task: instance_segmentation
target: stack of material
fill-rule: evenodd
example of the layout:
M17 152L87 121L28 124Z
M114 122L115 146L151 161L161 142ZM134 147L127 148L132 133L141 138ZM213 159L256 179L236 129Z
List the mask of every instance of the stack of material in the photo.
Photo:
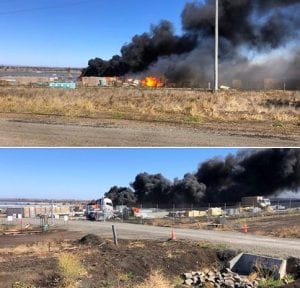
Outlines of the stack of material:
M209 208L207 213L208 213L209 216L219 216L223 214L223 212L222 208L218 207L214 208Z
M115 86L117 81L117 78L115 77L100 77L99 84L101 86Z
M46 207L41 206L39 207L35 207L36 216L37 215L43 215L47 214L47 210Z
M53 209L53 213L56 214L69 214L70 212L69 206L54 206Z
M258 280L251 280L246 277L233 272L228 268L221 271L206 269L202 271L186 273L183 274L184 284L195 287L213 287L218 288L222 287L231 288L253 288L258 287Z
M206 211L193 210L191 211L186 211L185 213L185 217L202 217L207 215Z
M101 77L82 77L81 80L83 86L86 87L94 87L99 86Z
M31 206L27 206L29 207L24 207L24 213L23 217L26 218L34 218L36 215L35 211L35 207Z

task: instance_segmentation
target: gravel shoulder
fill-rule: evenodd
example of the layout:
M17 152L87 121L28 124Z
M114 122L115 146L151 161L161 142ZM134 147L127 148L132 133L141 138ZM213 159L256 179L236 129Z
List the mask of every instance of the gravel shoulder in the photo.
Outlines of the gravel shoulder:
M300 127L297 126L273 127L271 123L234 123L217 122L207 123L188 124L153 122L146 122L130 120L111 119L71 118L58 116L23 114L8 114L2 113L0 116L0 145L7 147L17 146L64 147L101 147L202 147L200 146L210 147L296 147L300 146Z
M183 229L175 228L175 234L177 239L203 241L207 241L217 245L222 245L224 244L230 248L239 249L245 252L249 252L266 255L281 257L287 257L292 256L300 258L300 239L282 239L274 237L270 237L239 233L238 232L218 231L203 230ZM169 227L161 227L123 223L115 223L118 233L118 237L122 239L140 239L165 240L169 238L171 232ZM84 234L92 233L102 237L111 237L112 233L112 223L108 222L97 222L75 221L70 221L65 227L71 231L77 231Z

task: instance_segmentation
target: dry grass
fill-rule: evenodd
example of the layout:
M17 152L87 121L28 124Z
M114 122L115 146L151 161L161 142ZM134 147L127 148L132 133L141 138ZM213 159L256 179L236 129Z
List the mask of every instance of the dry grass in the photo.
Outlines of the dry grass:
M141 241L133 241L128 244L128 248L134 249L139 248L145 248L145 243L144 243Z
M298 224L298 226L294 225L295 226L286 227L282 227L275 230L271 232L272 235L276 237L287 238L300 238L300 228Z
M148 279L147 279L142 283L134 287L137 288L168 288L173 287L169 280L167 280L165 276L159 271L152 271Z
M53 254L54 253L58 253L61 251L66 251L72 248L72 244L68 243L60 243L50 242L50 253L49 250L49 242L36 242L35 244L31 244L27 245L24 244L18 245L14 247L8 247L0 248L0 255L4 255L11 254L18 256L26 255L27 254L36 255L37 257L42 256L48 255L49 253Z
M32 285L27 283L21 282L17 281L19 282L14 283L12 286L12 288L36 288L36 287Z
M296 92L273 91L257 92L246 91L242 92L234 91L219 92L217 95L212 93L203 91L158 89L148 90L117 88L105 89L93 88L89 89L81 88L74 90L64 90L44 88L0 87L0 112L26 113L69 116L76 117L97 117L105 115L113 118L151 120L183 122L198 122L210 120L243 121L267 121L299 123L300 113L294 106L300 102L300 94Z
M79 258L75 255L68 253L60 253L58 257L58 269L59 273L63 279L63 287L67 287L71 288L76 287L76 283L82 276L86 275L86 271L82 265Z

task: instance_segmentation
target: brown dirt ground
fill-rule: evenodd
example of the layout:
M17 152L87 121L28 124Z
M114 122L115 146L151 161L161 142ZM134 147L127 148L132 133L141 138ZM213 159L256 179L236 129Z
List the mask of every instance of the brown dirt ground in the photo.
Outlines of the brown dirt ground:
M19 245L32 245L38 243L58 242L62 241L63 240L70 240L75 238L73 237L78 237L78 233L77 232L73 232L62 230L53 230L48 233L30 234L30 230L27 234L24 230L24 234L12 235L0 235L0 252L2 248L4 248L15 247Z
M0 278L1 288L8 288L18 281L40 287L62 287L62 279L58 271L58 258L61 253L69 253L78 257L88 273L82 277L77 287L87 287L92 288L96 287L125 288L133 287L137 284L142 282L154 271L159 271L169 279L177 288L182 287L180 276L183 273L212 267L221 268L224 262L236 255L238 251L226 250L220 246L213 246L203 242L187 241L161 241L139 240L119 240L119 245L115 246L112 240L98 237L94 235L83 236L77 233L60 230L38 235L20 235L16 236L0 235Z
M57 257L62 251L78 255L89 276L82 279L80 287L129 287L146 279L152 271L160 271L170 279L176 279L180 283L179 276L184 272L192 271L207 267L219 267L224 260L228 260L234 255L233 251L222 252L219 248L208 247L205 243L185 241L150 241L146 240L140 241L120 240L117 248L111 240L88 236L86 241L74 238L74 234L64 231L57 231L44 235L0 236L0 278L1 288L11 287L17 281L33 284L37 287L58 287L61 280L57 271ZM47 242L52 242L49 253ZM65 240L65 238L72 238L77 240Z

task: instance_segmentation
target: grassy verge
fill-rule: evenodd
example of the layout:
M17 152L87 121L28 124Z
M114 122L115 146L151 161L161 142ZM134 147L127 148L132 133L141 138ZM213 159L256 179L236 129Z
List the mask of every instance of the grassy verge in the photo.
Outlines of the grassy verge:
M280 127L287 122L298 125L300 121L300 112L297 108L300 101L300 92L266 91L262 92L238 91L226 91L215 94L203 91L183 90L152 89L146 90L121 88L105 89L94 88L90 89L82 88L74 90L65 90L45 88L0 87L0 112L25 113L55 115L78 117L99 117L104 114L112 118L121 119L153 120L196 123L213 120L224 121L273 121L274 127Z
M284 279L285 280L275 279L274 277L270 277L266 279L259 281L258 286L260 288L270 288L283 287L288 283L293 283L295 280L293 276L291 275L286 275Z
M290 227L284 227L278 228L271 232L270 234L273 236L284 238L300 238L300 228L298 225L294 225Z

